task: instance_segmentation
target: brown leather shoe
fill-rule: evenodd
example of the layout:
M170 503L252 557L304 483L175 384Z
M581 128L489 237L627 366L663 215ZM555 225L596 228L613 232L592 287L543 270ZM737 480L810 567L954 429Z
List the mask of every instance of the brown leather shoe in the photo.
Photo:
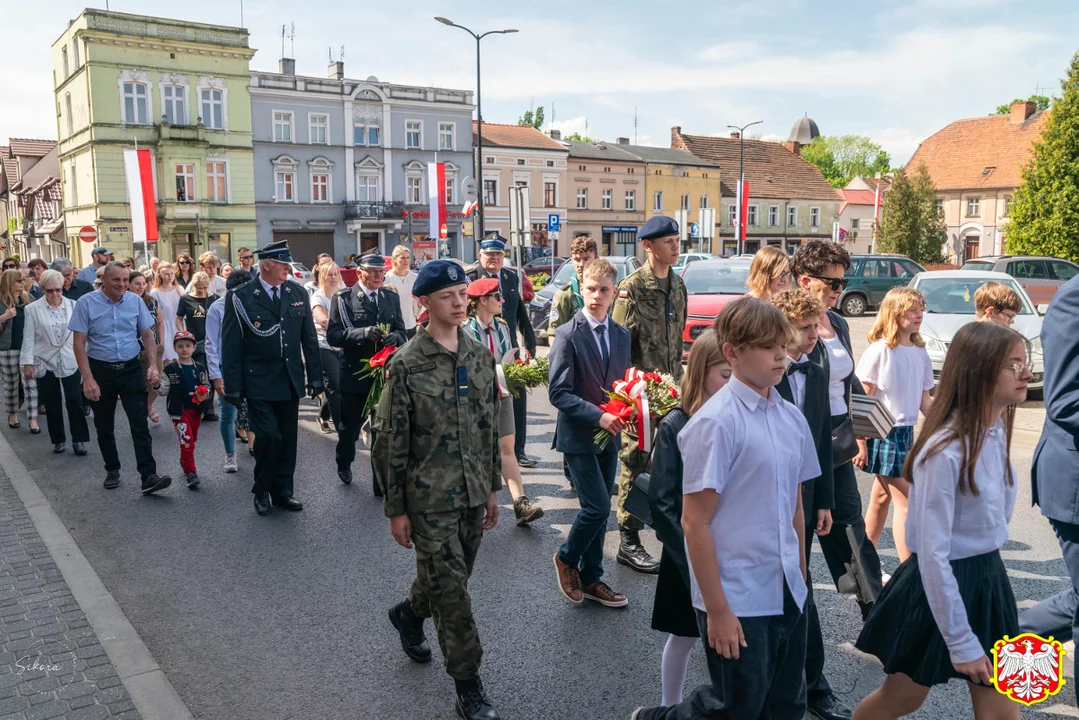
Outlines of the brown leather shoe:
M562 593L573 605L581 605L583 601L583 595L581 585L579 572L577 568L574 568L562 562L557 552L554 554L554 564L556 568L559 586Z
M609 586L602 582L597 582L582 588L582 594L584 598L597 602L606 607L615 608L620 608L628 605L628 599L623 595L612 590Z

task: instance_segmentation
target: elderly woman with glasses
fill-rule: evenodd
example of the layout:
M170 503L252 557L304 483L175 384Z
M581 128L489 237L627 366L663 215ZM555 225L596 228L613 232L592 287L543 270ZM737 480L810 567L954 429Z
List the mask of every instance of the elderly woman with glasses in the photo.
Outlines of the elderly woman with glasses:
M64 276L56 270L45 270L39 281L44 297L25 306L24 334L20 358L25 378L34 378L36 372L45 371L36 380L40 399L46 410L46 424L55 453L65 453L64 410L66 406L73 450L77 456L87 455L85 443L89 441L88 427L83 408L82 381L73 351L73 333L67 328L76 302L63 296Z

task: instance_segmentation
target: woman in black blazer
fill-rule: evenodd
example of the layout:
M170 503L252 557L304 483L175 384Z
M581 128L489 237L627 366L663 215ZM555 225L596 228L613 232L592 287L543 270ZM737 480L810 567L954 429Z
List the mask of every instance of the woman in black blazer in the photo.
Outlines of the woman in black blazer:
M669 412L659 424L653 450L649 491L653 527L663 546L652 619L652 629L669 633L661 664L662 705L668 706L680 703L691 650L700 635L690 593L690 573L681 521L682 510L683 464L677 441L678 434L697 410L729 380L732 369L723 356L714 332L708 329L694 342L681 385L681 404Z

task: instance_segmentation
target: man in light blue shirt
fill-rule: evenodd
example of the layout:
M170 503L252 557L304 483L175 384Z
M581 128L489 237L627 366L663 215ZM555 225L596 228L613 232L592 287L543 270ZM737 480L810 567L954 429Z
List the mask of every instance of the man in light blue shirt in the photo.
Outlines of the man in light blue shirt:
M78 279L88 283L92 286L98 279L97 273L99 269L113 260L113 252L103 247L97 247L92 250L91 255L91 264L79 271L78 275Z
M143 494L150 494L171 485L171 477L157 475L150 434L147 423L147 382L156 388L159 384L158 369L151 359L157 357L153 332L154 321L143 300L126 289L130 271L117 261L104 265L101 288L80 298L69 322L77 362L83 378L83 392L93 409L98 441L107 474L104 485L108 490L119 486L120 459L116 447L114 429L116 403L119 397L129 421ZM140 355L139 337L146 350Z

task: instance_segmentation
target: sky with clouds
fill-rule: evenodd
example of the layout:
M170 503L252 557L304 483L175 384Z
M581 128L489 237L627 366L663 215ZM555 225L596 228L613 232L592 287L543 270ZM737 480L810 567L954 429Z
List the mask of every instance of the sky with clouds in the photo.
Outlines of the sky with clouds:
M883 145L897 165L907 160L921 140L955 119L989 114L998 105L1041 89L1043 94L1059 94L1059 82L1079 44L1079 4L1073 0L902 0L890 4L823 0L591 0L574 4L462 0L391 2L287 2L283 0L109 0L111 10L221 24L240 25L241 11L256 49L252 69L275 70L281 53L281 25L295 23L294 53L299 74L325 76L329 48L336 56L344 44L347 77L471 89L475 87L475 41L462 31L433 21L438 14L478 31L516 27L518 34L490 36L483 41L483 102L486 121L512 123L531 106L544 106L549 127L602 139L636 135L638 143L668 147L672 125L694 134L726 134L728 126L762 120L756 135L786 138L795 120L808 112L825 135L866 134ZM0 0L0 17L5 27L5 61L0 71L0 144L10 137L56 137L49 47L86 4L64 0Z

